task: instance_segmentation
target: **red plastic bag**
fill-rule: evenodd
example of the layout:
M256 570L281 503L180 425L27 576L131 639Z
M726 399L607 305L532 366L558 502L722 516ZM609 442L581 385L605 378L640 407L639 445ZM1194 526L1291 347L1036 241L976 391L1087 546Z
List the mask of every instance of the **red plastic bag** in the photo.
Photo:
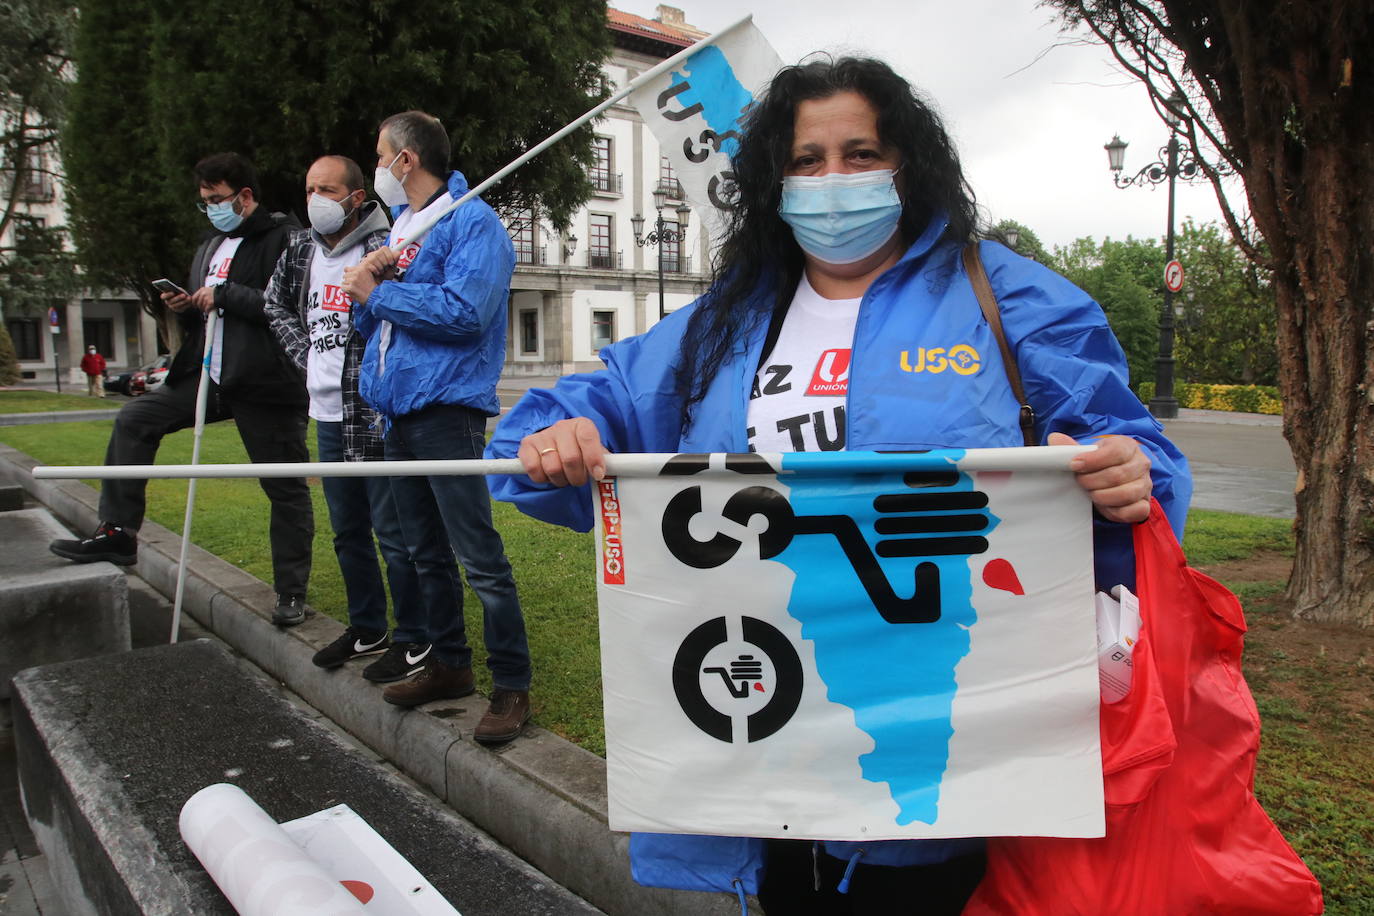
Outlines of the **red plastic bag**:
M995 838L989 841L987 874L963 916L1188 916L1194 914L1309 916L1324 910L1319 884L1260 807L1252 789L1259 738L1259 716L1239 666L1245 624L1238 599L1218 583L1188 566L1158 503L1147 522L1136 526L1134 534L1142 628L1134 653L1131 693L1119 703L1102 706L1101 722L1107 819L1106 837L1088 840L1026 837Z

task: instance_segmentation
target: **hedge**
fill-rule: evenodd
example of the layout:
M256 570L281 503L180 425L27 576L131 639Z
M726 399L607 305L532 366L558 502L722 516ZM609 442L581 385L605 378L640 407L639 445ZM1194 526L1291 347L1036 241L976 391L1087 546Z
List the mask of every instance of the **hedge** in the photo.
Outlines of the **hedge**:
M1283 408L1278 389L1272 386L1175 383L1175 395L1180 407L1277 415L1282 415ZM1138 387L1138 394L1143 403L1148 403L1154 397L1155 382L1143 382Z

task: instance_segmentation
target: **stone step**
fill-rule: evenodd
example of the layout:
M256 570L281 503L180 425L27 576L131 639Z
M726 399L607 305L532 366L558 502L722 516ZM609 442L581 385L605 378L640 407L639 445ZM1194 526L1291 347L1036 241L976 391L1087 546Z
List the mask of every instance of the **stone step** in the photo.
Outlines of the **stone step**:
M52 539L72 537L44 508L0 512L0 700L10 696L10 678L19 670L30 667L130 649L128 590L124 573L109 563L75 564L51 554L47 546Z
M0 486L0 512L8 512L22 509L25 501L25 492L22 487L11 485Z
M69 916L92 914L220 914L234 911L179 836L178 817L183 802L205 785L226 782L240 786L278 823L347 803L435 886L464 916L579 916L601 912L544 876L387 767L344 741L285 697L275 683L249 671L217 643L199 640L25 670L14 678L14 724L21 789L28 820L49 863Z

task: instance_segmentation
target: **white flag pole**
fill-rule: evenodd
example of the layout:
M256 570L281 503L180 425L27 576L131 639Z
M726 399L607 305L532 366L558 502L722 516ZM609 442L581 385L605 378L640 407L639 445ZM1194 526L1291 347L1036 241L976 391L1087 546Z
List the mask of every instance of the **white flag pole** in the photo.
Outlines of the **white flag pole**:
M520 459L471 459L397 461L115 466L36 466L32 472L36 479L145 479L228 478L454 476L525 473ZM1020 448L968 449L955 459L936 453L809 453L804 463L781 471L784 475L862 471L867 473L937 464L942 467L956 466L963 471L996 470L1065 470L1073 457L1096 447L1079 445ZM607 454L605 464L607 476L645 476L658 474L667 461L675 457L672 453ZM732 473L722 455L713 457L704 473ZM782 468L783 455L761 452L758 456L776 468Z
M489 177L407 234L404 243L410 244L422 238L446 215L475 197L575 130L596 117L619 101L705 47L714 43L752 20L752 13L661 62L628 83L612 96L553 134ZM398 244L397 251L404 247Z
M214 338L219 318L217 310L213 308L206 313L204 349L194 415L193 449L189 469L194 472L198 464L206 417ZM187 563L194 504L198 475L189 478L172 618L169 643L177 643L187 570Z

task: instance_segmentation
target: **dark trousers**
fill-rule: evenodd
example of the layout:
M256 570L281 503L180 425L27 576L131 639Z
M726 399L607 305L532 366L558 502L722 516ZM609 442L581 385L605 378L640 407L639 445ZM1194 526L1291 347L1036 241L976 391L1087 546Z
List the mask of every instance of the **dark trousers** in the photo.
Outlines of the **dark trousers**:
M380 635L387 631L387 595L377 562L378 546L386 565L387 582L399 627L401 621L424 620L415 570L404 541L388 477L324 477L322 483L334 537L333 541L345 588L350 625L369 634ZM344 461L342 423L316 420L319 461L329 462Z
M455 555L467 574L467 582L482 604L484 615L484 639L494 686L512 690L529 690L531 666L524 621L512 572L501 538L492 523L490 496L483 476L393 477L391 481L401 527L419 579L420 591L428 613L427 635L408 631L399 617L394 641L431 642L435 657L448 666L465 667L472 663L462 612L462 591L454 564ZM456 405L437 405L393 419L385 447L387 460L441 460L480 458L484 449L485 414Z
M840 894L837 889L848 864L819 850L813 855L814 845L811 841L770 839L766 841L765 871L758 898L766 916L945 916L958 916L981 880L987 864L984 854L966 855L939 864L896 867L857 864L851 877L848 893Z
M105 465L153 464L163 436L193 426L198 380L185 378L175 386L167 385L127 403L118 413L105 457ZM307 462L310 456L306 444L306 407L227 399L212 381L207 403L206 422L235 418L240 437L252 462ZM275 590L284 594L305 594L310 570L314 529L312 505L308 486L303 478L262 479L260 483L271 504L270 538ZM142 526L146 505L146 480L106 480L101 489L100 512L103 521L136 530Z

